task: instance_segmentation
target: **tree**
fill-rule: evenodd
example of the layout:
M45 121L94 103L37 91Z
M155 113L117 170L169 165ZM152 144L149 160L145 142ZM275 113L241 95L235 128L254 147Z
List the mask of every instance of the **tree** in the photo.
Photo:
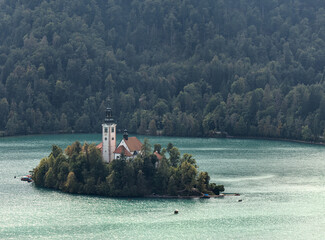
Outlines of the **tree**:
M173 124L171 120L165 115L163 119L163 129L164 135L169 136L173 136L174 132Z
M168 194L173 196L176 195L177 191L177 186L178 186L174 176L172 175L169 179L168 184L168 188L167 190Z
M0 101L0 130L4 130L5 126L7 122L7 119L9 111L9 106L8 102L6 98L2 98Z
M235 127L234 131L235 129L235 134L241 136L245 136L247 132L247 127L243 117L240 117L239 121L236 123Z
M157 133L156 121L153 119L152 119L149 124L149 134L154 136L154 135L158 134Z
M217 185L214 183L210 183L209 186L209 190L213 192L214 194L219 195L221 191L222 192L225 191L224 185Z
M183 153L183 156L180 161L181 163L186 162L190 163L191 164L197 168L196 161L191 154L189 154L185 153L184 155Z
M306 126L303 126L301 131L302 137L303 139L307 141L311 141L313 140L313 136L311 131L308 126L309 125L304 125Z
M75 129L80 132L89 132L89 131L91 127L89 116L85 114L84 113L81 117L80 116L76 122L76 126Z
M179 148L173 147L172 147L169 152L170 157L169 160L171 164L173 167L177 167L180 161L180 153L178 149Z
M144 196L146 194L147 190L146 181L144 175L144 173L140 170L139 169L137 176L137 188L138 192L137 190L139 196Z
M142 117L140 123L139 130L138 128L138 133L143 135L147 133L147 121L146 119Z
M197 187L200 192L204 192L205 193L207 192L209 188L209 184L210 178L207 172L200 172L198 178L197 183Z
M158 193L162 194L166 193L168 189L168 185L170 178L170 174L168 161L164 158L160 161L160 162L158 166L157 173L156 173L154 178L155 186L155 191Z
M33 179L38 186L43 187L44 185L45 175L47 172L49 167L46 159L42 159L40 162L40 163L35 169L33 175Z
M68 127L68 122L66 114L62 113L60 118L59 127L60 131L64 132L68 132L69 128Z
M187 192L190 192L192 189L196 184L197 169L193 165L188 162L185 161L179 166L178 171L180 175L181 183L182 187L184 187Z
M8 135L14 135L20 132L21 124L16 113L11 111L9 115L9 119L8 120L5 128Z
M69 172L65 186L65 191L71 193L78 193L79 187L79 185L75 175L74 172Z
M166 149L168 153L169 153L172 148L174 147L172 143L168 143L167 148Z
M146 138L145 137L143 144L141 148L141 155L145 157L148 157L151 153L151 146L148 139Z
M154 144L154 152L158 152L160 155L161 151L161 144Z
M83 191L87 194L95 194L96 192L96 182L94 177L90 177L86 178L86 179L85 183L83 187Z
M72 145L68 146L65 150L65 153L70 157L72 157L74 155L78 156L82 149L82 147L79 141L74 142Z
M54 158L56 158L61 154L63 153L62 149L56 145L52 145L52 152L51 152Z
M157 103L153 108L157 115L159 116L163 116L168 110L168 106L164 100L160 99Z
M55 178L52 167L51 166L45 175L44 186L48 188L54 188L54 187L56 184L57 179Z

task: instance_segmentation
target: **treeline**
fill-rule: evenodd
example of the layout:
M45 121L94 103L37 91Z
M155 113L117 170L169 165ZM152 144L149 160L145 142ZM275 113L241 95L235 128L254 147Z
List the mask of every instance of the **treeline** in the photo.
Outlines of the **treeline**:
M276 137L317 141L323 138L325 126L325 88L324 77L325 55L325 2L320 0L309 1L265 0L133 0L53 1L41 0L35 1L1 0L0 8L0 134L8 135L50 132L99 132L105 107L110 103L119 127L135 133L186 136L214 136L222 132L238 136Z
M178 149L171 144L168 144L167 149L161 149L161 145L156 144L154 150L160 153L163 157L159 161L156 155L152 153L150 144L146 138L142 148L142 154L137 156L134 160L127 160L123 154L119 160L115 160L106 165L102 160L101 153L94 144L90 145L86 143L82 146L78 141L67 147L64 152L58 146L53 145L51 154L46 158L42 159L39 164L34 170L32 178L37 186L55 189L70 193L89 194L116 197L137 197L155 194L174 196L200 196L204 193L213 194L219 194L220 191L224 191L224 186L209 182L210 178L207 172L198 172L196 162L192 155L185 154L181 157ZM164 154L168 152L169 158Z

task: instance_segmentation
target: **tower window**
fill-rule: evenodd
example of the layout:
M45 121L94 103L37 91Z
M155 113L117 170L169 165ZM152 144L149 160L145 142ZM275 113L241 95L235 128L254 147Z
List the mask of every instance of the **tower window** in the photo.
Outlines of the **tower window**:
M107 133L108 132L108 128L104 128L104 132Z
M111 139L114 140L114 138Z
M114 132L114 126L112 129L112 132Z
M107 139L107 137L105 137L105 142Z

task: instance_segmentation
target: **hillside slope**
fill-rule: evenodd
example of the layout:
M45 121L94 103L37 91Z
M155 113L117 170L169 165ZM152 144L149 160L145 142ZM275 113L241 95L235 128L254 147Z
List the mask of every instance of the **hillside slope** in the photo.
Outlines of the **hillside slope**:
M157 129L166 135L189 136L213 136L219 131L225 131L232 135L244 136L274 137L311 140L316 140L323 135L325 124L325 88L324 77L325 55L325 2L320 0L309 1L303 0L290 1L284 0L201 0L90 0L50 1L0 0L0 131L7 135L53 132L99 132L105 107L109 104L113 108L119 129L127 128L131 132L155 134Z

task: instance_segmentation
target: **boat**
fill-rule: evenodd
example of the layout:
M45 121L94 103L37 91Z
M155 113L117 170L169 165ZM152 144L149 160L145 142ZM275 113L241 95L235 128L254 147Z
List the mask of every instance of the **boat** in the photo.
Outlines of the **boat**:
M178 214L179 213L178 209L175 209L174 212L174 214Z
M199 198L205 198L209 199L210 198L209 194L202 194L204 195Z
M21 176L21 181L23 181L32 182L33 180L32 181L32 176L31 175L27 175L22 177Z

